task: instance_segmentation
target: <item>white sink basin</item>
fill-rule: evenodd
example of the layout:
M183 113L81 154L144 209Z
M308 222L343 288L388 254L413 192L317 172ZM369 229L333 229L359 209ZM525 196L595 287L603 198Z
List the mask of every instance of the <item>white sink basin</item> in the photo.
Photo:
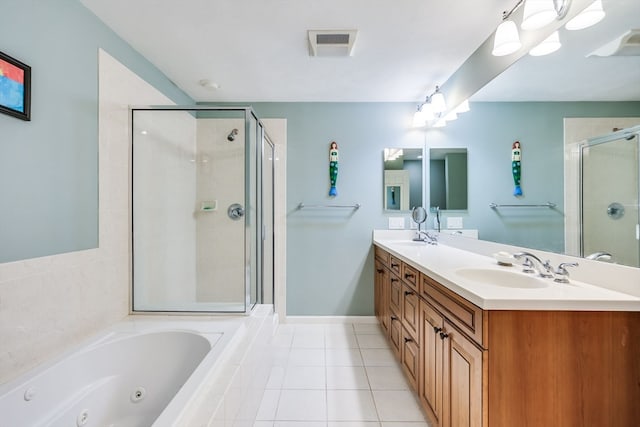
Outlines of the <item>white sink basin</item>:
M415 247L424 247L429 245L425 242L421 241L396 241L398 242L393 242L394 245L402 246Z
M475 281L480 283L507 288L521 288L525 289L540 288L546 288L549 284L546 280L535 276L527 275L518 272L506 270L487 269L479 268L464 268L456 270L456 274L462 278Z

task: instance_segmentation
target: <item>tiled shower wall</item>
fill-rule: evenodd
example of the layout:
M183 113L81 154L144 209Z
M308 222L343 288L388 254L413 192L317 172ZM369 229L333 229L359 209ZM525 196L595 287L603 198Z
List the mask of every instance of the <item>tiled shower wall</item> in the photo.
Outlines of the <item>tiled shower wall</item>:
M100 50L99 65L99 248L9 263L0 264L0 383L6 382L79 342L106 326L128 315L129 287L129 152L128 105L133 104L173 104L170 100L106 53Z

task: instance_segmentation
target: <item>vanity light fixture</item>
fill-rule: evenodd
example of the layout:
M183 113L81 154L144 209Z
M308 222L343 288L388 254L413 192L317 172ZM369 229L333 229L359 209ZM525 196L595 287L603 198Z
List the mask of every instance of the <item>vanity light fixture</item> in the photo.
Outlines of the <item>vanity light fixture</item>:
M444 120L447 121L452 121L457 120L458 117L456 111L454 110L451 111L445 115Z
M445 99L444 95L440 91L439 86L436 86L435 92L429 97L431 106L434 113L443 113L447 108Z
M412 123L413 127L421 127L426 125L426 119L424 114L422 110L423 110L423 105L418 104L416 111L414 114Z
M543 56L554 52L561 48L561 44L558 31L557 30L539 44L530 50L529 54L533 56Z
M462 113L470 111L469 103L468 100L465 99L461 104L456 107L454 111L459 114Z
M441 118L437 120L433 125L434 128L441 128L446 126L446 121L443 119L445 118Z
M590 5L567 23L564 27L568 30L578 30L586 28L596 24L604 18L605 14L601 0L596 0Z
M512 13L522 4L524 0L519 0L513 8L509 11L503 11L503 21L496 30L494 40L494 46L492 52L492 56L505 56L513 53L520 49L521 44L517 27L514 21L509 19Z
M526 0L523 13L523 20L521 26L522 30L533 30L541 28L549 24L555 20L563 18L568 10L568 0Z

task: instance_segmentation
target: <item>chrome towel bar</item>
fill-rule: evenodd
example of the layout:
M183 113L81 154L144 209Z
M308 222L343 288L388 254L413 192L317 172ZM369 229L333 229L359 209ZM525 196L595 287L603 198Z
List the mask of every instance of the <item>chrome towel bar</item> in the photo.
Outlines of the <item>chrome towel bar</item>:
M360 204L356 203L352 205L332 205L310 204L306 204L302 202L298 204L297 209L304 209L309 208L313 209L336 208L347 208L356 210L360 208L361 206Z
M554 208L558 205L552 202L546 202L548 203L540 204L502 204L490 203L489 206L491 209L495 209L505 207L511 207L520 208L522 207L527 208L531 207L534 208L541 207L550 208Z

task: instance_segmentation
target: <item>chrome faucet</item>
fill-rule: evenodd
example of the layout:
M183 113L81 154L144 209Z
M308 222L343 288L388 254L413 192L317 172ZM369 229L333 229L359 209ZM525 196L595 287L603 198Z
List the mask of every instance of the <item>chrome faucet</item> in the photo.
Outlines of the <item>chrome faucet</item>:
M417 236L418 239L432 245L437 245L438 241L437 235L433 235L431 234L427 231L418 231ZM424 235L424 238L421 237Z
M560 264L555 272L555 276L554 281L560 283L569 283L569 273L566 269L566 267L577 267L579 263L572 262L568 262L566 263L562 263Z
M612 259L612 255L607 252L600 251L593 253L585 257L586 259L595 260L599 260L608 261Z
M537 256L531 253L527 252L519 252L512 255L517 259L524 258L524 260L522 264L523 268L523 272L528 273L537 273L540 277L547 278L554 278L553 269L549 261L542 262Z

